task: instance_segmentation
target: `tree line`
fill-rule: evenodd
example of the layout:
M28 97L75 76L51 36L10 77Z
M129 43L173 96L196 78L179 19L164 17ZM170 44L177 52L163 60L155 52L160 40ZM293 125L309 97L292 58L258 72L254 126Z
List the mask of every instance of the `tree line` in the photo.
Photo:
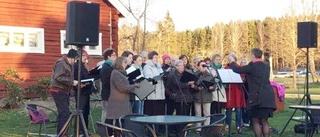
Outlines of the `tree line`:
M297 41L297 22L310 21L319 22L320 19L317 14L311 14L307 16L303 15L285 15L280 18L267 17L263 20L251 20L241 21L243 20L231 21L228 23L217 23L212 26L207 26L203 28L199 28L194 30L175 31L175 25L168 11L165 18L157 23L157 30L153 32L144 32L143 29L138 26L132 25L124 25L119 28L119 53L125 50L130 50L135 52L156 50L161 55L165 53L168 53L172 55L178 55L185 54L190 58L198 56L203 58L210 57L215 53L217 53L224 56L230 53L234 53L237 55L238 59L245 58L249 59L250 50L254 47L258 47L264 51L265 55L264 59L269 59L272 65L273 70L277 70L281 68L291 68L295 72L298 67L306 67L307 61L306 62L307 56L306 52L307 48L298 48ZM320 54L319 47L315 48L309 48L309 67L312 74L312 82L318 82L316 71L320 69ZM293 72L293 83L296 88L296 73ZM226 59L223 60L226 64ZM145 44L143 41L145 38Z

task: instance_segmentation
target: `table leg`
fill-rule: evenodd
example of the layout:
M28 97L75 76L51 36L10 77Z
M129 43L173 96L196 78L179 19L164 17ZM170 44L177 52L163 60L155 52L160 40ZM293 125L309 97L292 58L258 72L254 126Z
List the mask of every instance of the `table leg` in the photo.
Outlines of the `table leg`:
M165 132L166 136L167 137L168 137L168 125L165 125L165 130L166 134Z

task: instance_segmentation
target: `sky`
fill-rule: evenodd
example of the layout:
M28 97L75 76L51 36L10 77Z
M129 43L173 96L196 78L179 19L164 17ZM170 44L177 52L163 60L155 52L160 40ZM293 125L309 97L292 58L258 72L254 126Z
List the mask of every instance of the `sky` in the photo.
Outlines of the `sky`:
M282 16L286 13L288 13L292 0L150 0L151 2L148 8L147 13L147 30L152 31L156 30L156 22L163 20L168 10L175 25L176 31L183 31L187 29L192 30L198 28L202 28L206 26L213 26L215 23L220 22L227 23L231 21L257 19L262 20L266 17L274 17L278 18ZM141 12L143 6L144 0L130 0L133 9L140 10ZM126 18L120 19L119 24L136 24L136 21L130 16ZM301 1L299 0L293 0L296 5ZM128 1L126 0L120 0L127 5ZM313 0L306 0L311 1Z

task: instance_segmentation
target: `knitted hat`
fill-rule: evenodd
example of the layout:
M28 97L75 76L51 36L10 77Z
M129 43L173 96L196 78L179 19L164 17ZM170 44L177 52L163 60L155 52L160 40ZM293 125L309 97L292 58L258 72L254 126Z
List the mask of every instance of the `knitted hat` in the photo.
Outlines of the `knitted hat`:
M68 52L67 57L70 58L74 58L78 57L78 54L76 50L74 49L70 49Z
M166 58L170 58L169 54L166 53L162 55L162 58L163 64Z

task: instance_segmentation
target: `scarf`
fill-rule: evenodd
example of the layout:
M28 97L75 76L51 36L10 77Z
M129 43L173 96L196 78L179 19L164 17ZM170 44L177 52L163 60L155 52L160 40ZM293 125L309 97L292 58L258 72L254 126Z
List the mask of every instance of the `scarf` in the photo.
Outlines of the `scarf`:
M109 64L108 65L112 66L113 63L112 60L105 60L105 63Z
M222 64L217 64L217 65L213 62L212 61L211 67L216 68L214 69L218 69L222 68Z

